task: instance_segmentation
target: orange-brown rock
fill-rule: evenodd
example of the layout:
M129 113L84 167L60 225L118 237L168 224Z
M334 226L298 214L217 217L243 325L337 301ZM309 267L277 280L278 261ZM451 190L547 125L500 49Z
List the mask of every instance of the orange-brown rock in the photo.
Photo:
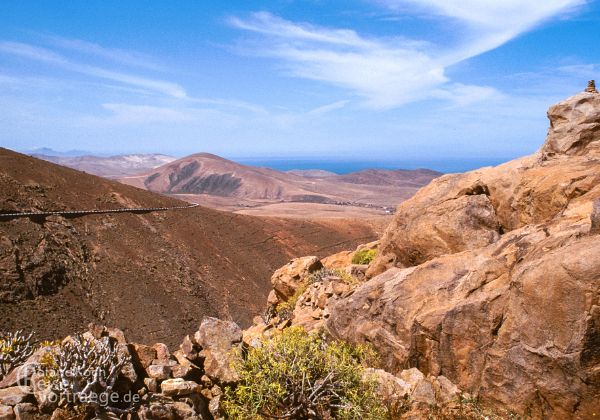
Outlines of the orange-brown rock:
M600 104L576 95L548 112L553 126L541 153L496 167L438 178L402 205L382 240L380 256L371 268L373 273L383 272L331 306L326 325L332 336L354 342L371 342L380 353L385 369L395 373L414 366L427 375L446 377L460 388L500 407L531 414L533 418L589 418L600 413L600 238L597 226L597 205L600 194L600 138L585 136L583 125L593 132L600 121ZM582 113L590 120L580 120ZM555 140L560 135L571 138ZM560 124L573 127L563 130Z
M353 263L352 262L352 257L354 253L353 251L342 251L340 252L326 257L321 260L324 267L331 269L342 269Z
M551 123L546 142L542 150L544 157L549 158L559 155L580 155L588 153L588 148L592 147L598 150L598 142L600 138L600 93L591 91L581 93L551 107L548 111L548 117Z
M320 260L315 256L308 256L294 259L284 266L277 270L276 270L271 279L272 286L279 301L284 302L294 295L295 292L309 274L322 268L323 266Z
M531 224L548 223L568 209L580 204L588 206L591 201L600 196L600 94L582 93L551 107L548 115L552 124L546 142L538 154L508 162L495 168L486 168L462 174L449 174L436 179L398 207L398 211L383 235L376 260L371 265L367 274L371 278L391 267L407 267L417 265L439 256L478 248L496 242L501 234Z

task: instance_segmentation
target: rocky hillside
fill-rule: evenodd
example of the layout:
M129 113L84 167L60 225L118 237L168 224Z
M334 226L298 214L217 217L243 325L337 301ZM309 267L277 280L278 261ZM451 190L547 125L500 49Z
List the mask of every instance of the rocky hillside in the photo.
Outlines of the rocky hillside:
M269 279L273 271L292 257L307 254L323 255L375 238L375 233L368 225L257 218L226 213L199 207L188 210L142 214L89 215L77 218L54 216L43 219L0 220L0 330L21 328L38 331L39 337L53 339L75 332L92 321L122 328L135 341L176 343L204 315L231 318L243 325L248 325L253 316L263 310L269 288ZM180 201L86 174L0 148L0 209L2 213L33 210L65 210L134 207L160 207L182 205Z
M315 330L324 327L333 337L354 343L371 343L381 355L384 369L396 375L408 368L418 368L425 376L444 377L488 405L537 419L588 419L600 415L600 219L600 94L586 91L549 108L549 134L539 153L496 167L438 178L401 205L381 240L377 258L368 266L351 265L348 251L320 261L316 258L299 260L277 271L272 280L274 289L269 298L275 309L292 305L294 324ZM347 273L366 273L367 282L346 284L336 277L305 284L289 274L301 266L309 275L321 266L346 267Z

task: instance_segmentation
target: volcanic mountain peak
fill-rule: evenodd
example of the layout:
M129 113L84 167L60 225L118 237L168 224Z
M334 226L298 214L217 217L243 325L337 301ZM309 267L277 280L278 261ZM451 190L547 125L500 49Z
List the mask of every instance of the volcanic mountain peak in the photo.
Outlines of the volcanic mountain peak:
M208 153L198 153L180 159L139 175L121 178L122 182L152 191L169 194L200 195L208 195L229 198L235 201L250 200L265 202L279 202L324 203L330 204L343 203L358 203L377 207L393 206L407 198L424 185L441 174L434 171L422 170L413 171L403 170L396 171L380 170L365 171L346 175L338 175L331 173L311 172L309 176L295 172L283 172L267 168L243 165Z

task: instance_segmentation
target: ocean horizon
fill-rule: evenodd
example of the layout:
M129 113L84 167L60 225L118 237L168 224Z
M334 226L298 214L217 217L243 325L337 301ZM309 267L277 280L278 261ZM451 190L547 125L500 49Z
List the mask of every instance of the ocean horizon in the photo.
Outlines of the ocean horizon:
M275 158L271 159L245 158L233 158L232 160L245 165L260 167L265 167L281 171L298 170L323 170L335 173L340 175L367 169L385 169L390 170L405 169L409 170L418 169L429 169L444 173L457 173L464 172L488 166L495 166L513 159L514 158L489 158L467 159L413 160L356 160L350 159L346 160L296 159Z

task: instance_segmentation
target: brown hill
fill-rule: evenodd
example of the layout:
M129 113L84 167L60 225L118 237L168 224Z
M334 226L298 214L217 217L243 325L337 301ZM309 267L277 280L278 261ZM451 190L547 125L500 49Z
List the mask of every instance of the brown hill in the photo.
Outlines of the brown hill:
M349 175L303 176L293 173L243 165L206 153L200 153L183 158L148 172L135 176L121 178L122 182L152 191L167 194L177 194L189 196L200 195L218 196L231 199L235 202L295 202L335 204L353 204L379 206L393 206L413 195L416 190L441 174L434 171L425 170L409 171L395 171L373 170ZM204 203L203 196L196 199ZM215 200L206 200L209 204Z
M54 338L79 330L90 321L118 326L137 341L163 341L173 344L188 332L194 330L204 314L231 318L245 325L264 308L271 272L294 256L309 254L324 255L374 239L376 234L371 226L359 221L351 222L286 220L248 217L199 207L195 209L149 214L92 215L70 219L54 215L43 220L18 219L0 222L0 330L17 328L34 329L43 337ZM0 148L0 208L1 212L134 207L157 207L181 205L180 201L49 163Z
M54 156L39 154L34 154L33 157L44 160L99 176L110 178L116 178L147 171L171 162L175 160L173 157L159 154L138 154L122 155L106 157L93 156L89 155L72 157L73 156Z

